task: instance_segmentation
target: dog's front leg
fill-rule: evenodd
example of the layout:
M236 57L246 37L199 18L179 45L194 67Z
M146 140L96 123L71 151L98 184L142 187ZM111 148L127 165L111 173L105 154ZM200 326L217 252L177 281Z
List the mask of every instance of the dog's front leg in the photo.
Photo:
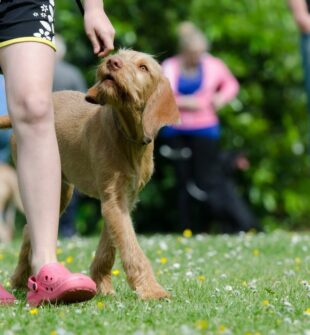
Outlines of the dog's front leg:
M115 261L115 256L116 250L111 239L108 229L107 225L105 224L98 247L96 253L94 260L91 266L91 276L96 283L98 292L104 294L113 294L115 293L113 289L111 277L111 272L113 265Z
M140 298L145 299L156 299L168 297L171 295L167 292L157 283L150 263L144 254L138 243L133 227L128 208L124 201L123 204L120 196L117 200L111 201L103 202L102 209L106 224L114 245L119 249L121 259L130 287L136 291Z

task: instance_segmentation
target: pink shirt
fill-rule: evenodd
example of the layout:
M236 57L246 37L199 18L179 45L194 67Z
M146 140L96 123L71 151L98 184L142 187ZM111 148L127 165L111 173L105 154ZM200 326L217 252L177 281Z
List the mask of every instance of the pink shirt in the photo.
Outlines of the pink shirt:
M203 79L200 89L194 94L197 98L199 103L199 108L195 110L180 109L181 119L180 125L174 127L180 129L195 129L212 127L218 124L219 120L216 111L213 106L213 99L215 94L220 94L223 102L226 103L230 102L237 94L239 90L239 85L237 81L225 64L219 59L209 54L205 54L202 58L202 63ZM162 65L164 73L169 80L177 100L180 95L178 91L178 83L180 72L180 58L177 56L165 60Z

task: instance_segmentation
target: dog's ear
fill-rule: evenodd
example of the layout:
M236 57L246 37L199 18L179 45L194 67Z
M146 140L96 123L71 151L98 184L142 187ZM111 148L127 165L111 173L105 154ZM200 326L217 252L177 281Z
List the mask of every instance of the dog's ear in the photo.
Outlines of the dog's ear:
M98 99L98 90L97 85L99 84L95 84L95 85L88 89L88 90L86 94L85 100L90 103L95 104L99 104Z
M177 107L174 95L169 82L166 77L162 77L156 89L150 97L147 103L143 113L142 121L144 133L144 143L147 144L151 142L157 134L161 127L167 125L171 125L179 123L180 117L178 107Z

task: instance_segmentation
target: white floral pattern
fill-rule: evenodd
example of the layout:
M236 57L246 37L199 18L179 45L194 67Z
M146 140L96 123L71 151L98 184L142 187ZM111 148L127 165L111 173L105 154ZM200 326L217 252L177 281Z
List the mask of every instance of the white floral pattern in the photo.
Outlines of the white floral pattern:
M55 43L54 32L54 0L49 0L49 4L44 4L40 6L39 10L41 18L46 19L47 16L47 20L43 21L42 19L40 22L41 26L38 30L38 31L33 34L33 36L46 39L54 43ZM36 17L39 16L38 12L34 12L32 15Z
M42 13L43 12L47 12L48 10L48 6L44 4L41 6Z
M51 37L49 36L50 32L49 31L45 31L41 28L40 27L39 32L35 33L34 36L36 37L45 38L49 40L51 40Z

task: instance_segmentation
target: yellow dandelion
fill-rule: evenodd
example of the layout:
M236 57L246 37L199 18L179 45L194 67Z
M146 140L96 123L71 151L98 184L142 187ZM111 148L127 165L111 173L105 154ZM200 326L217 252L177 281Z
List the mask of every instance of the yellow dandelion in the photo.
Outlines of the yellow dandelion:
M300 265L302 262L302 261L300 257L296 257L295 259L295 263L296 265Z
M57 248L56 253L58 255L62 254L63 252L62 248Z
M68 256L66 259L66 262L67 264L71 264L73 262L74 258L72 256Z
M29 313L32 315L37 315L39 312L40 311L36 308L32 308L34 309L30 309Z
M200 330L204 330L208 328L208 322L205 320L197 320L195 324L196 328Z
M310 316L310 308L308 308L304 311L304 315Z
M118 276L120 274L120 270L118 269L114 269L113 271L112 269L112 273L114 276Z
M50 335L58 335L57 331L54 330L50 332Z
M254 249L253 252L253 256L258 257L260 255L260 251L258 249Z
M227 328L223 325L221 325L218 327L218 331L221 333L225 332Z
M0 254L0 260L1 262L4 258L4 255L2 254Z
M246 234L246 235L251 236L255 235L257 232L258 231L254 228L250 229Z
M192 237L193 234L191 230L189 229L185 229L183 232L183 236L186 238L188 238Z
M263 300L262 303L263 306L269 306L270 304L269 300L265 299L267 300Z
M197 275L197 280L201 282L204 282L206 279L207 278L203 275L199 275L198 277Z
M103 302L97 302L97 308L101 310L102 309L106 306L105 305Z
M165 257L161 257L159 261L160 261L161 264L166 264L168 261L169 260Z
M60 318L64 319L66 316L64 312L61 312L58 314Z

